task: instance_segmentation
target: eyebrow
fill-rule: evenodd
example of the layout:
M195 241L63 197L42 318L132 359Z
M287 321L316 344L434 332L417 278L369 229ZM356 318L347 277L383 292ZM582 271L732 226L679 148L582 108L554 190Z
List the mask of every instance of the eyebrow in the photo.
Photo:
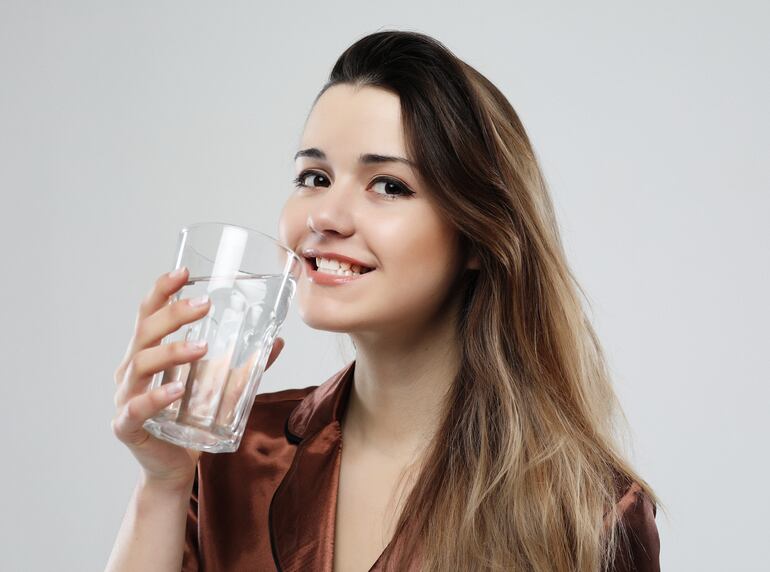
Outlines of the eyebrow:
M405 158L401 157L367 153L359 156L359 163L366 165L372 164L376 164L393 162L402 163L416 169L416 163ZM309 148L298 151L294 158L295 162L299 157L308 157L326 161L327 159L326 154L318 148Z

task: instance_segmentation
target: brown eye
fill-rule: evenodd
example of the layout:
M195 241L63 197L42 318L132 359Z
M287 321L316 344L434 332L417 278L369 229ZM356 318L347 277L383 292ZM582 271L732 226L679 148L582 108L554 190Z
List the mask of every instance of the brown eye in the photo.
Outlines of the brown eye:
M400 196L409 196L415 193L399 182L393 179L384 177L381 177L376 179L372 187L373 188L382 183L382 192L374 191L377 194L383 195L383 198L390 199L394 199Z
M329 182L328 178L323 174L312 171L304 171L293 181L296 187L311 187L318 186L319 183L323 186L328 186ZM317 184L312 184L308 185L306 182L308 180L312 180L315 176ZM327 184L322 184L325 182Z

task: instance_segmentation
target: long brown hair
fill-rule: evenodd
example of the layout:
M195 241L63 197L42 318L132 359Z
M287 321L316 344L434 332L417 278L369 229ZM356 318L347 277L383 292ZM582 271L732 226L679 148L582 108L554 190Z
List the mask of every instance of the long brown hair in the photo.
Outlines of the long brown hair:
M483 570L583 571L606 569L624 533L615 508L619 493L635 481L655 504L659 499L627 462L617 444L617 420L622 417L597 336L581 304L580 288L567 264L547 186L525 129L507 98L483 75L457 57L439 41L417 32L381 31L358 40L341 54L317 99L332 85L374 86L399 95L407 150L447 220L460 232L464 252L477 254L480 268L467 271L457 286L457 327L461 350L460 366L450 392L442 422L401 511L391 544L400 543L405 561L419 553L425 571ZM407 561L387 563L395 570L411 569Z

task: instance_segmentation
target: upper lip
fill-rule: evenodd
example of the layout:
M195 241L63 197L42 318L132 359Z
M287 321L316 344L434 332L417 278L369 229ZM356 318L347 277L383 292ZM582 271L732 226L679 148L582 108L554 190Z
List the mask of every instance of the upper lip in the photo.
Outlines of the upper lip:
M361 267L369 269L373 269L375 267L364 263L354 258L334 252L322 251L312 248L308 248L301 251L302 255L306 258L319 258L334 259L342 262L346 262Z

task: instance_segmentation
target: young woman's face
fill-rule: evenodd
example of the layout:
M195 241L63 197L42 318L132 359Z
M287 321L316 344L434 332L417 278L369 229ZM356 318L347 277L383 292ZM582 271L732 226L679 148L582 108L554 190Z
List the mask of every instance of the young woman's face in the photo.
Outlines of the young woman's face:
M459 258L459 235L442 218L416 170L408 164L382 157L408 158L405 151L399 97L391 92L373 87L356 88L343 84L328 89L317 101L306 123L295 165L299 185L287 201L282 211L279 224L280 239L302 257L310 249L351 258L372 269L357 277L337 278L330 274L314 274L315 257L308 261L297 285L296 303L303 321L315 329L342 332L413 332L415 328L424 328L439 316L462 264Z

